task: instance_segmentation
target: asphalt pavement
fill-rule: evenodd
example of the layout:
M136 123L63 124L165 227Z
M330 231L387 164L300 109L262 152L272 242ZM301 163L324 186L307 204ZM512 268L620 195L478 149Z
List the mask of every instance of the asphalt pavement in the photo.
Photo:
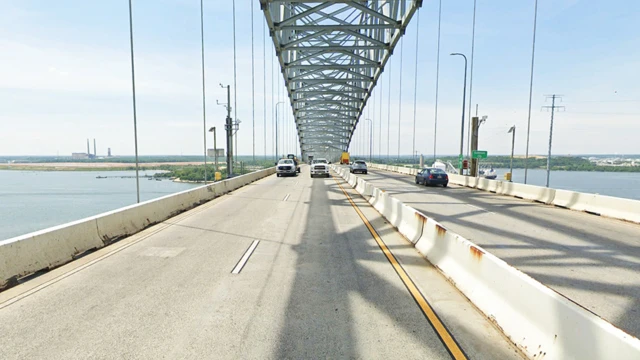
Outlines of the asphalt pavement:
M449 187L416 185L414 176L370 169L368 175L359 175L403 202L440 222L449 229L472 241L522 271L636 337L640 337L640 225L515 198L455 185L450 183Z
M355 209L355 204L398 260L442 321L443 325L464 353L475 359L499 359L520 358L519 354L495 327L487 320L370 206L340 179L310 179L307 166L299 176L278 178L274 175L251 184L0 294L0 359L246 359L356 358L379 359L399 358L450 359L451 350L418 305ZM340 186L353 198L353 205Z

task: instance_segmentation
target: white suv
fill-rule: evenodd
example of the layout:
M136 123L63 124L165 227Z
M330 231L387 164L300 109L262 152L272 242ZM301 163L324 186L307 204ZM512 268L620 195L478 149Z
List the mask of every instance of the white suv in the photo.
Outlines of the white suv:
M322 175L328 177L330 176L328 160L321 158L313 160L310 171L310 175L312 178L316 175Z

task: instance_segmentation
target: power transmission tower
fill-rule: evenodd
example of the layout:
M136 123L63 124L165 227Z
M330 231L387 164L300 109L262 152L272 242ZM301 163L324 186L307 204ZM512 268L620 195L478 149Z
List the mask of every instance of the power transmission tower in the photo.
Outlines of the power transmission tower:
M549 187L550 171L550 165L552 142L553 128L554 116L554 112L559 111L566 109L564 106L556 106L555 103L556 99L562 100L562 96L554 94L552 95L546 95L546 101L550 98L552 99L552 106L544 106L541 108L549 110L550 108L551 114L550 126L549 141L548 153L547 164L547 168L546 187Z

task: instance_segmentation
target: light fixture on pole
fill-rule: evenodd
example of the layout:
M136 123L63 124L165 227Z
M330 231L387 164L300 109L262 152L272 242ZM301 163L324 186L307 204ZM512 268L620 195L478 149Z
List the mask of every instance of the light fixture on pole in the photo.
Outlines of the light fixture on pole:
M463 96L462 110L461 133L460 145L459 160L459 171L460 175L463 175L463 154L464 132L465 109L466 95L467 71L467 58L464 54L458 53L452 53L449 55L456 56L463 56L465 63L464 73Z

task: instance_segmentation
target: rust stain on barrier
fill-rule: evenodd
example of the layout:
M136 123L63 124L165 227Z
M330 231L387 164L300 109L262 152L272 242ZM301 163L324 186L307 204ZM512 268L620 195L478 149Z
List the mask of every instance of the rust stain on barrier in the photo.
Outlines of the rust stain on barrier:
M445 228L438 224L436 224L436 228L439 236L444 236L446 234L447 230Z
M419 219L417 220L421 221L423 224L426 223L427 219L427 217L426 217L422 214L418 212L415 212L415 216Z
M470 245L470 251L473 257L477 259L477 260L481 260L484 254L484 251L472 245L471 247Z

